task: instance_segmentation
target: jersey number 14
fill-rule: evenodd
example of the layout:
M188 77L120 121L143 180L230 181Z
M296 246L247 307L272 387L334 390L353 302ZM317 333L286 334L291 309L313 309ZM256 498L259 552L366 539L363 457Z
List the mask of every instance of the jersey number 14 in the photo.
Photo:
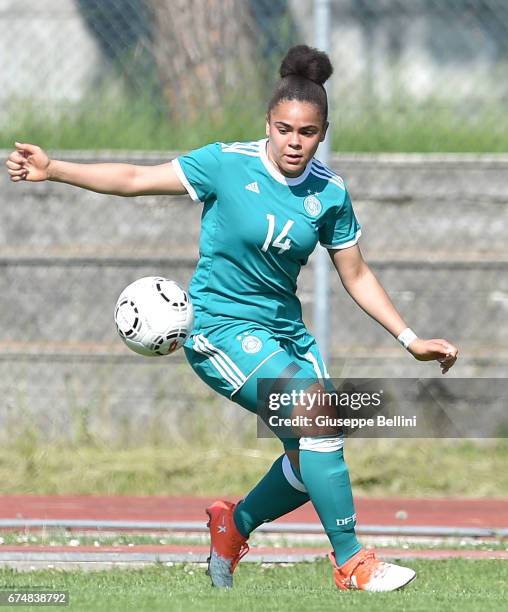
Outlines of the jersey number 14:
M279 249L278 255L291 248L291 240L286 237L294 222L293 220L288 220L279 235L272 241L275 229L275 216L271 214L267 214L268 225L268 229L266 238L262 248L262 252L267 252L269 247L272 246Z

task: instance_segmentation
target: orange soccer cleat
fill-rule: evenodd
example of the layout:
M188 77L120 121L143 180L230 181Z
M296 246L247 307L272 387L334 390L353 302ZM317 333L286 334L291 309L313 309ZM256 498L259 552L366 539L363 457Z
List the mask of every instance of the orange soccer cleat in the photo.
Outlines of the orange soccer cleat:
M333 552L329 553L329 558L333 565L335 582L338 588L343 590L354 589L376 592L393 591L402 588L416 577L415 571L409 568L381 561L377 559L374 552L362 549L340 567L338 566Z
M206 509L209 519L208 526L210 530L211 543L207 574L211 577L212 585L223 588L232 587L233 583L232 575L239 561L250 550L246 539L238 530L234 522L233 515L235 504L220 500L213 503Z

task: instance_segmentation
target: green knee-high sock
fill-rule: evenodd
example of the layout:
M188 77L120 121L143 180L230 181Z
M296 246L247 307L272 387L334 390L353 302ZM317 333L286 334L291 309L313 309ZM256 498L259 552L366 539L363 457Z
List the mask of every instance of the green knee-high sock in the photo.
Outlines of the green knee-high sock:
M343 449L327 452L319 452L315 450L300 450L300 470L303 481L334 550L337 562L340 566L361 549L355 533L356 518L349 475L343 456Z
M246 537L256 528L264 522L275 520L309 501L309 497L295 469L291 465L286 455L282 455L274 463L268 472L262 479L236 507L234 513L234 521L240 533Z

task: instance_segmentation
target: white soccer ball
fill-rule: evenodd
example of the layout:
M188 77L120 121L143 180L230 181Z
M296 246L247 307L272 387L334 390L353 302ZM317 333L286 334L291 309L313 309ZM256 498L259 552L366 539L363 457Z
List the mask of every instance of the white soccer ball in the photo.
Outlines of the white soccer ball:
M192 304L186 291L173 281L160 277L145 277L135 281L125 288L118 299L115 309L114 317L118 333L127 346L136 353L147 356L157 356L168 355L181 347L184 343L191 331L193 322L193 311Z

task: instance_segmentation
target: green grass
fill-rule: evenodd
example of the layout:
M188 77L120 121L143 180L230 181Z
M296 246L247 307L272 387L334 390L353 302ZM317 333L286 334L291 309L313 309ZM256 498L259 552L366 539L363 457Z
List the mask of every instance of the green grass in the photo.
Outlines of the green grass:
M164 446L113 448L96 441L90 445L48 444L33 437L22 437L0 447L0 494L71 494L170 495L186 494L203 495L242 495L257 482L280 452L278 443L273 440L257 440L253 435L246 437L243 445L241 439L212 441L196 438L193 443L178 443L168 439ZM508 439L487 441L408 440L347 440L346 455L355 494L375 496L467 496L472 497L505 496L508 489Z
M351 112L336 113L333 119L333 150L343 152L415 152L430 153L471 152L475 153L504 152L508 151L508 124L498 105L485 105L473 112L466 106L453 106L431 101L416 107L409 102L390 105L368 105L358 108Z
M328 561L322 560L313 563L305 563L283 567L243 563L237 570L235 587L231 590L213 590L202 568L190 565L156 566L140 570L121 570L90 572L39 571L20 573L5 569L0 571L0 582L3 586L16 587L42 586L57 590L69 590L70 610L129 610L150 611L157 610L205 612L218 611L262 611L293 612L311 610L327 611L348 610L372 612L389 610L406 611L451 611L506 610L505 587L508 577L508 564L497 561L481 560L414 561L408 564L418 572L418 579L401 592L390 593L339 592L333 585Z
M49 150L64 149L185 150L218 140L225 141L258 139L264 135L264 104L243 99L233 99L214 115L201 113L187 119L169 119L161 103L153 100L131 97L128 102L105 94L100 94L78 105L48 109L25 100L13 100L6 114L10 118L0 131L0 148L11 148L14 140L34 142ZM334 110L331 117L333 141L332 149L339 152L508 152L508 124L504 107L498 103L483 103L478 107L432 100L417 105L406 96L402 95L397 100L387 103L366 103L359 100L343 100L340 107Z
M169 119L165 112L149 100L135 99L125 102L100 98L78 106L49 111L40 107L33 107L28 103L19 101L10 121L0 132L0 148L10 148L15 140L36 143L47 149L90 149L155 150L159 151L192 149L217 140L226 141L260 139L264 134L263 109L246 102L231 102L230 108L214 116L204 113L186 121Z

